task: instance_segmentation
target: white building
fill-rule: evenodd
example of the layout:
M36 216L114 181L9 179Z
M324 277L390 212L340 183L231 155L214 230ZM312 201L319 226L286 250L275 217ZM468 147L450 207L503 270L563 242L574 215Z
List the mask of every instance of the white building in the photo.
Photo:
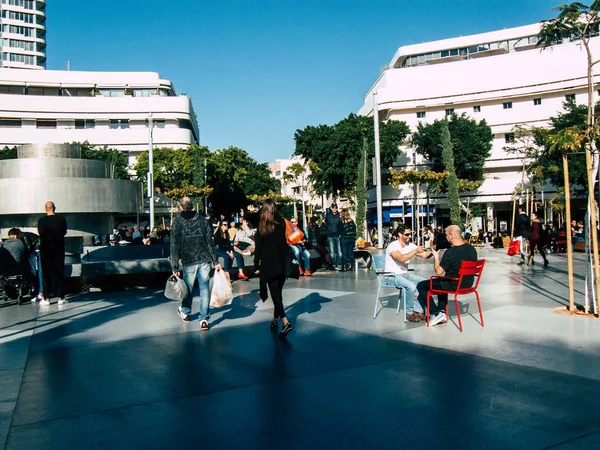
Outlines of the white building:
M129 152L130 158L135 158L139 152L147 150L149 145L148 118L151 113L154 122L153 139L155 147L183 148L198 142L198 125L191 101L186 95L177 95L170 81L161 78L158 73L146 72L97 72L0 69L0 148L32 144L79 142L88 141L91 145L106 146Z
M509 220L513 190L521 180L521 160L502 149L514 138L513 132L516 125L531 126L548 126L550 117L562 111L565 100L574 99L578 103L587 103L586 53L578 42L567 42L542 51L535 47L541 25L536 24L515 28L401 47L366 95L359 114L372 116L376 100L381 120L404 120L414 132L419 122L431 122L453 112L460 115L464 113L478 121L484 118L494 133L493 149L486 163L486 180L477 192L461 195L472 202L484 204L496 219ZM412 203L413 194L409 185L399 189L383 186L384 209L402 208L404 197ZM591 46L596 58L600 58L600 38L592 38ZM406 157L399 159L399 167L412 165L411 150ZM374 190L369 196L371 209L375 207ZM430 199L433 203L444 203L444 197ZM551 188L546 194L546 200L553 193Z
M0 68L46 69L46 0L0 0Z

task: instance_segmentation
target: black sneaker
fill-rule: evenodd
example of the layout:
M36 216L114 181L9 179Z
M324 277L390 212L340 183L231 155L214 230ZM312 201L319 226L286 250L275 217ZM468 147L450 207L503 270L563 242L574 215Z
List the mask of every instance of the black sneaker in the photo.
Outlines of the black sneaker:
M292 326L290 322L289 322L283 326L281 331L279 334L280 337L285 337L291 330L292 332Z

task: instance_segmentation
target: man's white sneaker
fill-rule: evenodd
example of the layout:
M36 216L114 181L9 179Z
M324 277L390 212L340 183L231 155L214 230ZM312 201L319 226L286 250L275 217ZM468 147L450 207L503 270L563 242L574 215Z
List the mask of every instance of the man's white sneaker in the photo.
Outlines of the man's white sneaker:
M58 305L63 305L68 303L68 300L64 299L65 298L60 298L58 301Z
M430 317L430 322L429 326L433 326L438 324L447 322L447 317L445 313L444 312L440 312L435 316L431 318Z
M43 299L40 301L40 305L43 306L50 306L50 301L47 299Z
M177 311L179 316L181 317L184 322L189 322L190 320L190 318L188 314L184 313L181 306L179 306Z

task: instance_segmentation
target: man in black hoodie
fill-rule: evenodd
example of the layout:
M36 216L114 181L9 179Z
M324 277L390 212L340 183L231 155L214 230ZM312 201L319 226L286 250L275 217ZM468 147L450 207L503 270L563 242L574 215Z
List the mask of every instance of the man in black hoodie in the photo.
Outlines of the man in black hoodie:
M528 255L526 249L526 242L529 237L531 228L530 219L526 213L523 206L518 206L519 213L515 219L514 230L513 234L515 238L519 239L520 243L520 248L521 258L518 265L522 266L525 262L525 259Z
M183 279L187 284L189 292L187 298L182 301L182 305L178 307L178 315L187 323L190 319L192 300L192 292L195 279L198 278L200 301L200 331L206 331L210 328L208 324L209 314L209 287L210 271L213 265L216 271L221 270L221 266L218 262L213 237L212 227L204 217L193 210L193 204L189 197L183 197L180 201L179 207L182 212L175 219L171 227L170 242L170 256L173 274L177 276L182 275L179 266L180 259L183 270Z
M327 236L328 248L331 259L331 264L335 270L341 271L342 267L341 254L341 248L339 235L338 224L340 221L340 212L339 214L337 203L333 202L330 208L326 213L325 222Z

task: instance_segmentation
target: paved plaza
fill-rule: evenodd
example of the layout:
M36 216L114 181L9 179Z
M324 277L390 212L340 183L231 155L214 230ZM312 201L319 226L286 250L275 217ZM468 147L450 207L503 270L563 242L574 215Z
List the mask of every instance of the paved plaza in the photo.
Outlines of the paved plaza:
M287 281L283 299L294 330L285 340L270 333L271 302L260 302L257 279L234 282L234 304L212 313L210 332L200 332L197 320L184 324L176 313L176 304L167 300L158 289L77 294L67 306L0 305L0 444L7 449L232 449L236 448L277 449L404 449L421 448L480 449L600 449L600 320L556 315L552 309L569 303L565 255L550 255L550 266L520 267L501 250L478 250L487 261L480 289L486 327L480 327L474 295L461 299L464 332L458 331L451 303L451 322L430 328L421 323L404 323L402 312L396 316L397 291L386 289L376 320L372 319L377 282L373 271L363 270L349 273L317 272L313 277ZM576 254L576 299L583 301L583 254ZM432 274L431 261L423 261L423 275ZM193 303L194 317L198 312L198 302Z

